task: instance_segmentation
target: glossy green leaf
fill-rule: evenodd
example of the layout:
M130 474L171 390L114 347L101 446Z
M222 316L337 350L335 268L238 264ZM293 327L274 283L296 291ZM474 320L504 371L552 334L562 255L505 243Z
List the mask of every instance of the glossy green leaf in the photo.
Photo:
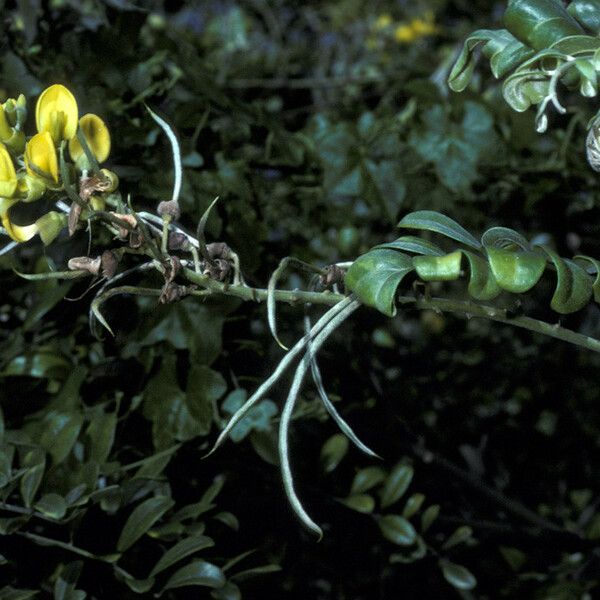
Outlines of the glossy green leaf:
M593 36L581 35L577 35L575 36L566 37L559 40L551 46L551 48L567 55L574 56L592 53L596 51L600 46L600 39Z
M117 549L120 553L126 550L130 547L141 537L174 505L174 501L170 497L164 496L158 496L147 499L135 508L127 520L124 526L117 543Z
M387 249L375 249L361 256L352 264L345 276L345 284L348 289L354 292L363 303L376 309L388 316L393 316L397 313L394 300L398 286L407 274L414 270L411 257L396 251Z
M484 247L493 247L510 250L515 250L519 248L522 250L529 250L530 248L529 242L519 233L509 228L503 227L492 227L484 232L481 238L481 242Z
M46 462L44 453L38 448L27 452L22 462L22 467L27 469L23 475L20 482L20 491L26 508L31 506L43 478Z
M397 564L395 563L408 564L413 563L423 558L427 555L427 546L421 536L417 536L415 544L411 547L400 552L390 554L389 559L390 564Z
M389 541L395 544L403 546L410 546L417 540L417 534L413 526L408 520L401 516L392 514L381 517L378 523L383 536Z
M448 78L448 84L451 89L458 92L463 91L470 81L477 61L477 48L481 47L484 55L489 58L493 73L496 78L502 77L506 73L516 67L522 62L533 54L533 50L524 45L505 29L499 30L478 30L469 35L464 44L460 54L452 69Z
M580 23L584 27L596 35L600 33L600 0L573 0L567 8L568 13Z
M543 256L537 253L526 251L511 251L491 247L486 249L488 256L490 267L494 277L500 288L513 293L523 293L531 289L540 279L547 263Z
M194 553L206 548L214 546L214 541L210 538L203 535L187 537L180 541L163 554L150 573L150 578Z
M518 112L524 112L532 105L538 104L548 95L549 87L549 81L547 77L538 70L531 70L527 71L518 71L510 76L504 81L502 90L504 99L512 108Z
M442 256L446 253L435 244L426 240L413 236L403 236L392 242L387 242L377 246L374 249L384 248L408 252L416 254L435 256Z
M476 579L470 571L463 566L451 562L447 560L441 560L439 564L445 579L454 587L460 590L469 590L474 589L477 583Z
M591 270L597 274L592 285L593 295L595 302L600 303L600 260L588 256L582 255L578 255L573 258L575 262L581 265L588 263L591 265Z
M470 276L468 287L468 291L471 296L477 300L485 301L490 300L498 296L502 291L497 282L491 270L489 263L477 255L468 251L463 251L464 256L466 257L469 264Z
M51 410L46 413L43 423L43 431L40 440L40 444L48 451L52 458L53 464L60 464L65 460L76 442L82 427L84 419L83 415L75 410L66 411L60 410Z
M46 493L36 503L34 507L36 510L50 518L58 520L62 519L65 515L67 510L67 505L63 497L55 493Z
M189 586L201 586L213 588L221 588L226 582L225 576L220 568L213 564L202 560L196 560L178 570L171 576L164 588L165 590Z
M413 258L413 263L417 274L420 279L424 281L447 281L459 279L461 272L461 262L462 256L461 251L457 251L443 256L417 256Z
M543 246L544 251L548 254L556 270L557 280L557 284L556 289L551 301L551 308L555 311L561 314L566 314L575 312L587 305L593 295L592 280L582 268L572 261L561 258L555 251L548 247Z
M117 415L114 413L105 413L101 407L94 407L90 414L90 422L86 430L86 436L90 439L89 452L89 458L99 464L104 464L107 460L114 442L117 420Z
M37 352L35 353L18 356L11 360L2 372L2 375L13 376L26 376L40 378L56 378L63 379L71 365L66 359L59 355L51 352Z
M569 15L560 0L511 0L504 14L504 23L507 29L518 39L525 44L537 50L547 48L557 41L568 36L584 34L583 30L574 18Z
M339 464L348 451L349 443L347 437L342 434L334 434L326 441L321 450L320 457L323 470L327 473L332 472Z
M403 218L398 224L397 227L430 231L438 233L475 249L479 249L481 245L479 241L460 225L457 222L443 214L433 211L424 210L410 213Z
M410 465L398 464L392 470L388 476L383 487L381 497L381 504L382 508L386 508L400 499L407 490L411 483L414 475L414 470Z
M372 466L361 469L357 472L353 480L351 487L351 494L357 494L362 493L371 489L385 480L387 473L383 468L376 466Z
M138 594L145 594L151 590L155 582L154 578L142 579L137 579L130 577L123 576L122 579L129 588L129 589Z

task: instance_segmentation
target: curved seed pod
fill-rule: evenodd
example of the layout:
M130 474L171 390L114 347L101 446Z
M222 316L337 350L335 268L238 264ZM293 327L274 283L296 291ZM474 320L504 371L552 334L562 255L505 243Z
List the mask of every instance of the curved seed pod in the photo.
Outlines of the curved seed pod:
M551 308L561 314L566 314L575 312L587 305L592 296L593 291L591 279L583 269L573 261L563 259L553 250L546 246L542 246L542 248L550 258L555 267L557 276L557 284L556 289L551 301Z
M546 265L546 259L538 253L527 251L512 251L491 247L486 249L491 270L494 277L500 288L513 293L523 293L534 287L541 277Z
M574 262L579 263L584 263L586 262L591 264L591 270L596 273L596 277L592 285L593 294L595 302L600 303L600 261L594 258L584 255L578 255L574 257ZM589 269L586 270L589 272Z
M509 32L526 45L538 50L548 48L557 41L568 36L580 35L584 33L583 29L572 16L568 13L559 0L512 0L504 14L504 23Z
M505 29L499 30L478 30L472 33L465 41L461 52L448 77L448 84L451 89L458 92L463 91L470 82L478 57L476 50L480 46L483 54L490 60L490 65L493 75L498 79L518 66L525 60L533 55L534 50L526 46Z
M600 0L573 0L567 8L567 12L574 18L584 27L596 35L600 33Z
M495 279L487 262L479 256L471 252L461 250L442 257L420 256L413 259L417 274L423 281L446 281L458 279L463 273L462 267L463 255L468 260L470 275L468 291L471 296L478 300L490 300L499 295L502 291Z

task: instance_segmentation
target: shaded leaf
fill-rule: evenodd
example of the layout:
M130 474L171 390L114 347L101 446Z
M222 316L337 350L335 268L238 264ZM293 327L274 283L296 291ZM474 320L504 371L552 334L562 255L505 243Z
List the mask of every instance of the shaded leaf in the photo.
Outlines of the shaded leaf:
M378 522L380 529L384 537L389 541L397 545L406 546L412 545L417 540L417 534L412 524L404 517L397 515L384 515Z
M165 590L188 586L203 586L213 588L221 588L226 582L225 576L220 568L213 564L202 560L198 560L192 562L174 573L168 581L164 589Z
M411 483L414 475L414 469L409 465L399 464L394 467L387 478L381 494L381 504L382 508L386 508L400 499L407 490Z
M445 579L454 587L460 590L471 590L476 586L477 582L472 573L464 567L446 560L441 560L439 564L442 570Z
M347 438L342 434L334 434L326 441L321 450L320 457L323 470L327 473L334 471L348 451L349 443Z
M454 220L440 213L433 211L424 210L414 212L407 215L398 223L398 227L430 231L440 234L476 249L480 249L481 245L479 241Z
M214 542L211 538L201 535L199 536L193 536L183 539L173 546L166 552L163 555L155 565L149 576L152 577L176 563L194 553L203 549L214 546Z
M126 550L130 547L141 537L174 505L174 501L170 497L164 496L158 496L156 497L147 499L135 508L127 520L119 537L117 544L117 549L120 553Z
M375 501L373 497L367 494L355 494L341 500L342 503L349 508L358 512L369 514L374 510L375 506Z

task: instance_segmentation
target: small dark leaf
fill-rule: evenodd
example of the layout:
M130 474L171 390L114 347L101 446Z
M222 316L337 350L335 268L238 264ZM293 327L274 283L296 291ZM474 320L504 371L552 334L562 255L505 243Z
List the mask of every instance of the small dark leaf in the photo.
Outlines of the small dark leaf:
M381 504L382 508L386 508L394 503L402 497L408 488L412 480L414 473L413 468L409 465L399 464L394 467L388 477L383 488L381 496Z
M202 560L196 560L183 567L174 573L168 581L164 589L165 590L188 586L203 586L213 588L219 588L225 585L226 579L221 569L215 565Z
M399 515L384 515L378 522L380 529L384 537L389 541L395 544L403 546L409 546L416 542L417 534L412 524L405 518Z
M439 564L445 579L454 587L460 590L470 590L476 587L477 581L471 572L463 566L452 563L446 560L441 560Z
M126 550L130 547L154 525L162 516L166 512L174 505L174 501L170 497L164 496L158 496L153 498L148 499L135 508L127 520L120 535L117 545L117 549L120 553Z

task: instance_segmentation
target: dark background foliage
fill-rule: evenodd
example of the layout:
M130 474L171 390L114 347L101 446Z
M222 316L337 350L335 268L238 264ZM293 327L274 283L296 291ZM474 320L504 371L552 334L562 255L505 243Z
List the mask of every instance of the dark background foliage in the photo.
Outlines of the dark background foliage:
M198 586L167 589L164 597L369 599L382 598L591 598L598 583L599 493L598 358L574 347L495 324L430 313L403 312L392 320L364 308L330 341L319 356L324 380L340 411L383 460L371 460L345 444L307 385L294 419L291 449L298 490L326 534L319 544L297 523L285 499L276 462L275 442L282 386L252 414L253 420L214 456L201 460L226 419L282 357L267 328L265 306L216 298L157 307L154 299L113 298L103 309L117 336L97 341L88 328L89 295L84 284L24 281L12 272L63 268L69 257L87 252L87 235L82 232L46 248L28 242L0 259L0 598L131 598L160 592L181 567L193 563ZM81 112L96 112L108 122L114 144L109 164L137 209L151 210L170 195L173 177L168 142L144 109L144 101L159 110L179 132L185 167L181 223L191 230L216 194L221 199L208 223L208 238L225 241L239 253L247 281L263 286L283 256L293 256L322 265L353 258L382 241L395 239L398 219L409 210L441 210L474 232L499 224L548 240L562 253L600 256L597 177L585 163L584 136L591 102L574 98L566 115L553 117L548 134L536 135L531 113L517 114L507 107L484 65L464 94L451 93L444 82L463 38L477 27L498 27L503 2L352 0L297 3L283 0L209 2L25 0L2 4L1 96L27 95L31 113L38 93L50 83L64 83L77 97ZM508 308L550 321L550 281ZM162 553L188 537L199 543L197 553L147 579ZM302 334L302 308L282 306L278 314L280 335L288 342ZM596 305L560 321L591 335L600 335ZM403 41L396 30L417 20L436 23L435 32ZM137 538L122 527L140 505L150 515ZM423 536L423 547L404 543L406 517ZM308 285L301 272L283 282L290 288ZM440 286L439 293L462 294L461 287Z

